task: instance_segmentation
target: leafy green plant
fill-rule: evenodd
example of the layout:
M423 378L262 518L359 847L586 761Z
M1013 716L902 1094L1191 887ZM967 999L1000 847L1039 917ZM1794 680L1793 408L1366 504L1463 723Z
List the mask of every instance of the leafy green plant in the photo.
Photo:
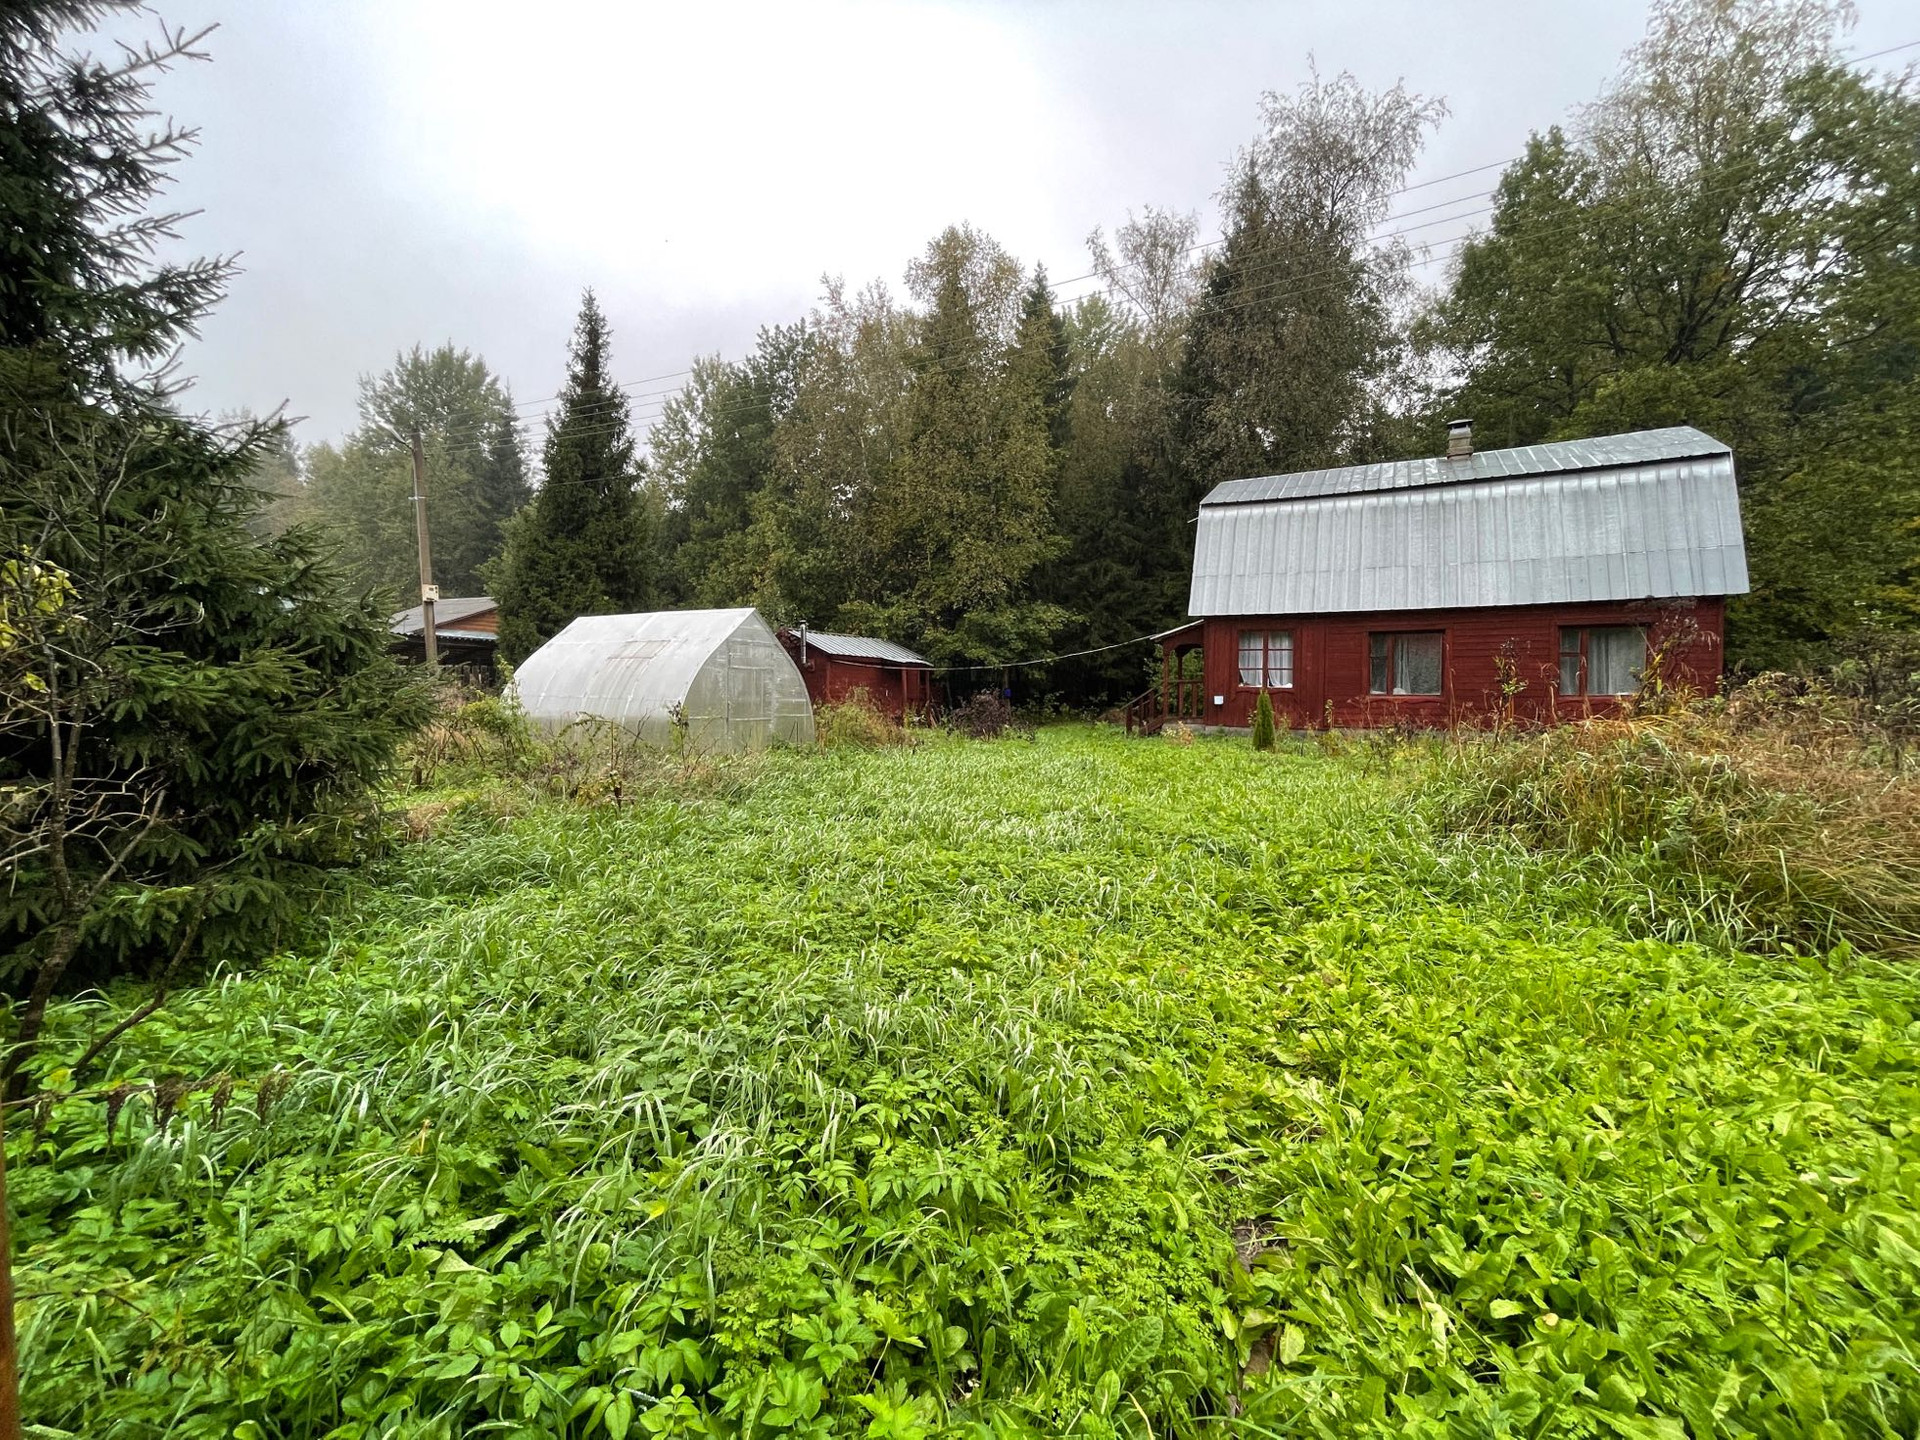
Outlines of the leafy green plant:
M631 791L622 805L534 798L526 781L456 803L433 839L380 861L326 941L190 990L107 1052L104 1072L8 1123L28 1421L74 1434L211 1436L1081 1436L1909 1434L1920 1421L1909 1339L1920 1322L1920 1133L1908 1122L1920 1059L1908 971L1859 954L1768 956L1640 937L1605 923L1555 862L1510 845L1428 837L1398 774L1302 749L1278 762L1238 746L1141 746L1093 729L1043 729L1032 744L775 752L737 792ZM99 1030L141 1001L135 986L55 1007L62 1043Z

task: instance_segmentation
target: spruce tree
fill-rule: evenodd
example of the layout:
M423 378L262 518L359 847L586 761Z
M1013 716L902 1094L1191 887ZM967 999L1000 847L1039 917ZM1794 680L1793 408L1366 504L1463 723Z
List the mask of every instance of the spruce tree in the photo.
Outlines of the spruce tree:
M1066 320L1055 307L1044 265L1038 265L1022 300L1021 320L1016 343L1018 349L1035 351L1030 369L1035 379L1043 385L1042 402L1050 443L1056 452L1064 454L1071 444L1071 401L1076 382L1071 367L1071 351ZM1021 356L1014 363L1025 368Z
M873 558L869 598L844 606L842 622L910 641L935 658L999 662L1043 652L1068 612L1036 597L1036 571L1062 548L1052 517L1057 458L1048 433L1048 401L1054 381L1050 324L1037 313L1023 326L1019 268L999 245L967 227L944 231L910 273L911 284L927 304L908 356L911 377L903 405L905 437L863 518L863 546Z
M641 489L626 395L610 378L610 329L591 289L586 291L570 347L568 373L556 415L549 422L543 457L544 476L534 501L512 522L500 560L488 571L501 612L500 653L516 664L577 616L645 610L654 602L648 563L655 525Z
M64 49L67 34L134 6L25 0L0 10L0 161L10 242L0 254L0 610L0 863L9 873L0 904L0 979L24 993L5 1066L14 1094L28 1086L44 1007L61 984L151 965L165 977L202 958L248 959L301 916L303 887L326 862L352 857L362 840L371 794L423 705L387 652L386 615L346 599L311 535L298 529L263 543L248 531L265 498L256 477L281 433L273 423L218 427L181 413L149 361L162 359L217 298L228 268L218 262L155 263L152 245L168 224L145 209L186 144L180 131L153 133L149 89L154 73L193 51L177 34L102 62Z
M1276 742L1276 722L1270 694L1264 687L1258 694L1252 728L1252 743L1255 750L1264 752L1273 750Z

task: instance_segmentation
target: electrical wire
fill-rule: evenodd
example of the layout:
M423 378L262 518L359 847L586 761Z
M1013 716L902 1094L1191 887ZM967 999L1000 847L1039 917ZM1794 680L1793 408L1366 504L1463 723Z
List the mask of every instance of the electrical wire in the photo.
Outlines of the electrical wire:
M571 431L576 438L587 438L621 428L625 424L656 425L685 386L640 394L629 394L638 386L695 374L692 368L643 378L614 387L619 393L568 416L575 421L608 415L606 426ZM1239 292L1231 305L1216 307L1216 313L1231 313L1240 308L1287 298L1302 298L1350 283L1354 270L1366 271L1364 258L1357 265L1345 263ZM1511 165L1521 157L1509 157L1388 191L1389 198ZM1409 268L1423 268L1453 258L1481 232L1470 231L1422 243L1421 248L1454 247L1443 253L1408 262ZM1373 241L1382 241L1434 227L1493 213L1497 207L1488 206L1372 236ZM1377 225L1460 204L1493 194L1488 189L1383 218ZM706 420L724 420L734 414L750 414L763 407L765 398L754 397L731 409L709 413ZM1918 39L1844 60L1850 66L1920 46ZM443 444L473 443L489 426L476 426L463 436L458 429L440 433ZM1578 229L1584 220L1557 227L1536 227L1516 232L1534 238ZM1102 294L1124 299L1120 286L1112 283L1067 301L1074 305ZM971 356L959 356L920 367L919 373L973 364ZM526 423L553 419L566 412L557 406L540 413L522 417ZM1243 267L1243 276L1286 263L1284 257ZM1292 290L1303 281L1331 275L1340 277L1323 286ZM615 418L614 407L625 402L647 412ZM565 398L563 392L537 401L515 403L515 411ZM1726 193L1740 187L1735 183L1696 193L1696 198ZM1183 254L1218 247L1227 236L1192 246ZM1098 271L1059 282L1053 290L1078 281L1101 277L1106 272ZM1266 250L1284 248L1277 244L1248 251L1255 259ZM1761 163L1763 156L1748 161L1749 169Z
M978 672L1031 667L1099 654L1153 640L1159 632L1152 632L1111 644L1055 655L995 664L933 666L927 667L934 673Z

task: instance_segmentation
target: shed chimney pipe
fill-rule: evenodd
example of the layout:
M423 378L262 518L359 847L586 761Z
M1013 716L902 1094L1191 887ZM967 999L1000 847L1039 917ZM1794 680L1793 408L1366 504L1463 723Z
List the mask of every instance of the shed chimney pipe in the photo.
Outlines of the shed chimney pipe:
M1472 420L1463 418L1448 422L1448 438L1447 459L1470 458L1473 452L1472 429Z

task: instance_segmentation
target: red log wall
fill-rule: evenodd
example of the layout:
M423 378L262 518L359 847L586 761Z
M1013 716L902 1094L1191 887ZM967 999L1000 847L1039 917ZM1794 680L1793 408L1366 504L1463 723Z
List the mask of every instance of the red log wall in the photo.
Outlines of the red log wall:
M1558 694L1559 631L1566 626L1638 625L1648 629L1650 649L1671 636L1677 641L1670 679L1708 693L1717 688L1722 672L1725 601L1717 597L1676 604L1604 603L1440 611L1406 611L1304 616L1213 617L1204 621L1204 690L1201 723L1249 727L1259 687L1240 684L1237 638L1242 630L1291 630L1294 644L1293 686L1269 691L1275 712L1296 727L1413 725L1425 728L1489 724L1502 709L1498 662L1509 642L1523 688L1513 701L1514 720L1548 722L1616 712L1621 702L1616 697L1563 697ZM1369 695L1369 643L1373 632L1436 631L1443 632L1443 692L1439 697Z
M815 705L844 703L853 690L864 689L871 704L882 714L901 723L907 711L924 712L929 699L927 674L922 668L828 655L808 645L804 661L798 639L782 634L782 640L801 672L811 700Z

